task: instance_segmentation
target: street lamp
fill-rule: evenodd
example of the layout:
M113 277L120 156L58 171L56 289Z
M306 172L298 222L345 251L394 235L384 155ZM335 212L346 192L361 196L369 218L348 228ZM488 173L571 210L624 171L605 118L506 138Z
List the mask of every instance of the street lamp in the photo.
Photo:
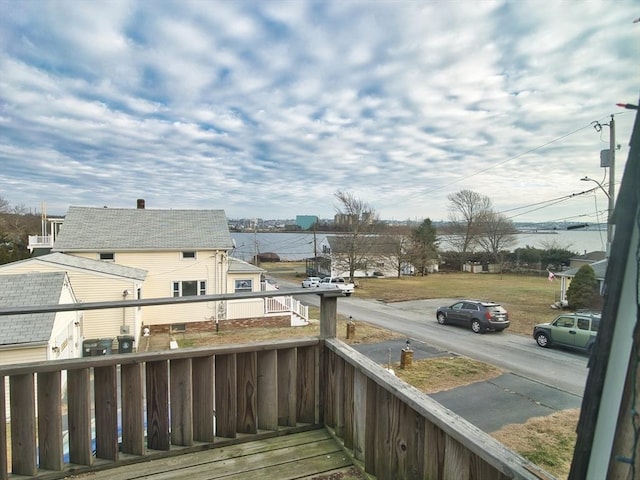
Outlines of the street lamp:
M603 191L608 198L608 206L607 229L607 258L609 257L613 238L613 228L612 217L614 206L614 199L612 191L608 192L600 182L587 176L580 179L582 181L591 181L597 184L599 188Z
M609 193L604 187L601 182L598 182L598 181L587 176L584 177L579 180L584 181L591 181L597 184L600 189L604 192L606 196L610 199L611 197Z

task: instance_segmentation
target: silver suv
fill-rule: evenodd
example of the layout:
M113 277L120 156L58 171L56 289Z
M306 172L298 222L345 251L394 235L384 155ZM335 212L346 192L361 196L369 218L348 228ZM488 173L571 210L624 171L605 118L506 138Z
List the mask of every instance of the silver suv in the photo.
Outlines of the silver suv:
M590 354L595 343L601 317L599 312L578 312L561 314L551 322L536 325L533 330L533 337L539 346L546 348L554 345L569 347L585 351Z

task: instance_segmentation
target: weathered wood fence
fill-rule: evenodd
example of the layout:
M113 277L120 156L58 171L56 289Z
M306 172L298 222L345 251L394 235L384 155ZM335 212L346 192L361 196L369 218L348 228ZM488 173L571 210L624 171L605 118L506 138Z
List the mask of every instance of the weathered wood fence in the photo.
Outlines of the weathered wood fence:
M5 378L9 386L10 413L0 401L0 413L11 420L0 424L0 479L31 477L54 480L68 475L170 456L309 429L328 428L365 472L381 480L414 479L533 479L550 477L481 431L335 338L337 301L335 294L321 295L321 336L316 338L117 355L15 365L0 367L0 394L5 394ZM16 313L15 309L0 309L0 315Z

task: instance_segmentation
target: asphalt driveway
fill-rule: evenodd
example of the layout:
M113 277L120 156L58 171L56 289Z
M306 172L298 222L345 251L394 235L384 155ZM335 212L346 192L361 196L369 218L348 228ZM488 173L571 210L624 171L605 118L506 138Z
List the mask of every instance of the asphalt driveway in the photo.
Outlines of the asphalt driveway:
M581 407L582 397L556 388L512 373L505 373L499 377L429 395L436 401L484 431L490 433L510 424L524 423L530 418L549 415L557 411ZM400 352L406 345L406 340L392 340L378 343L352 345L353 348L383 366L400 362ZM450 352L438 349L415 340L410 340L414 360L451 355Z

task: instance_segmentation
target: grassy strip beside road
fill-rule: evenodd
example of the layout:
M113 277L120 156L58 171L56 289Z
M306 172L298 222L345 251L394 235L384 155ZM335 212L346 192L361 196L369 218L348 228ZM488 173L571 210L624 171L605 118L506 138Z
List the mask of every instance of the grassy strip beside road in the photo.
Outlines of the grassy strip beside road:
M387 302L441 298L462 298L490 300L500 303L508 310L511 323L508 332L530 336L534 325L552 320L559 312L549 307L554 303L560 287L559 281L548 282L547 277L489 274L453 273L436 273L424 277L378 278L357 279L358 286L354 295L361 298L375 299ZM305 275L303 262L281 262L279 263L265 263L261 265L272 276L300 284ZM431 319L435 321L435 312L425 312Z
M425 393L430 394L448 390L473 383L497 377L503 374L502 370L492 365L461 356L448 356L414 361L411 367L406 369L400 369L400 365L396 364L392 366L397 377Z
M569 472L577 436L576 429L579 417L580 409L558 411L548 416L532 418L523 424L515 424L509 425L491 434L495 438L512 450L518 453L533 463L541 467L559 479L567 479Z

